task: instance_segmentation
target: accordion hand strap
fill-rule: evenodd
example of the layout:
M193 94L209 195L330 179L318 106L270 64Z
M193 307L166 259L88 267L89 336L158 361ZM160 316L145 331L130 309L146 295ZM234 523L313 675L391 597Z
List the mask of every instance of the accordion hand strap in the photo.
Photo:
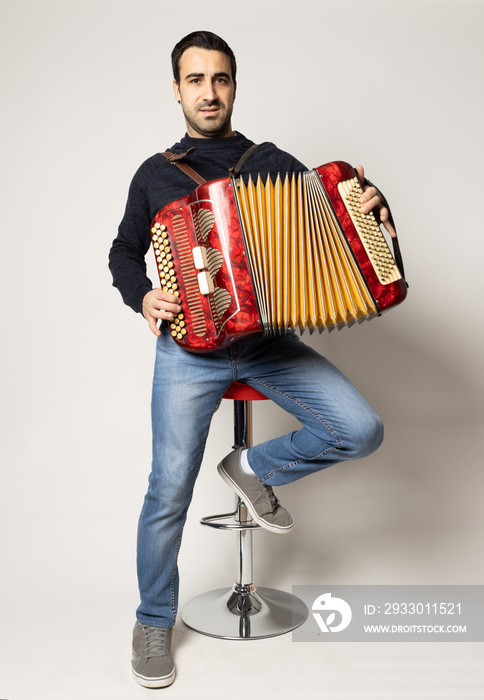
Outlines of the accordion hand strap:
M392 237L391 239L393 250L393 256L403 278L405 280L404 266L399 244L397 237ZM396 228L390 207L386 198L379 188L374 185L371 181L364 177L364 183L376 189L379 195L383 205L388 209L388 220L393 227L396 234ZM407 288L409 284L405 281Z

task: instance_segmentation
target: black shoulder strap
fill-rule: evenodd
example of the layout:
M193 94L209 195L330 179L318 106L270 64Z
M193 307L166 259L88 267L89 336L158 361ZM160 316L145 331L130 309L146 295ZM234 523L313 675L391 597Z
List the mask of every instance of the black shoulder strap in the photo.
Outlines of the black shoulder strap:
M182 161L186 156L194 152L195 148L191 148L181 154L174 154L170 152L163 152L162 155L166 157L169 162L181 169L184 173L198 184L203 184L207 181L201 177L195 170ZM235 167L229 168L229 172L236 178L245 163L251 156L257 147L257 144L252 144L243 154L237 163Z
M252 144L244 153L239 160L235 166L236 167L229 168L229 171L234 178L237 178L242 168L245 163L252 155L256 148L257 148L258 144Z
M203 184L207 181L201 177L196 171L184 162L183 163L183 158L191 153L196 149L190 148L187 152L180 154L173 154L170 152L163 152L162 155L166 157L169 162L173 165L175 165L199 185Z

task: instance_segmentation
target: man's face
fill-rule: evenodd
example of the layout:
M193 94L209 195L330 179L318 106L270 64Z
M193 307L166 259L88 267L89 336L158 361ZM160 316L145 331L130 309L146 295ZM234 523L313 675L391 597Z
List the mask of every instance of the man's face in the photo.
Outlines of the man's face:
M236 86L231 76L231 69L229 57L222 52L191 47L182 54L179 65L180 71L180 84L173 83L175 97L181 104L186 122L188 135L197 138L225 137L233 135L231 124L231 118L235 96Z

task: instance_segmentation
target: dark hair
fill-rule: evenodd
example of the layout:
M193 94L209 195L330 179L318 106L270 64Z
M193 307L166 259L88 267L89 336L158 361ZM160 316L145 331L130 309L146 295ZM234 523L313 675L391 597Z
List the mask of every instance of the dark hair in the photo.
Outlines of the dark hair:
M179 65L182 55L188 48L193 47L208 50L213 50L222 52L230 59L232 78L235 84L236 76L236 61L234 53L227 43L220 37L213 33L208 31L197 31L191 33L179 41L175 46L172 52L171 57L173 73L174 79L178 85L180 82L180 76Z

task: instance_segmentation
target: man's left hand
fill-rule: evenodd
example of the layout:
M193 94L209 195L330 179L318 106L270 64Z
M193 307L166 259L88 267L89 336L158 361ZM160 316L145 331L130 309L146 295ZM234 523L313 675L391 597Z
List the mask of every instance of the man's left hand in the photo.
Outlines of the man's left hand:
M369 213L373 208L377 210L379 219L391 237L396 238L397 235L395 230L389 220L389 213L387 207L384 206L382 202L379 194L375 187L364 184L364 167L358 164L355 169L363 189L363 194L360 199L362 213Z

